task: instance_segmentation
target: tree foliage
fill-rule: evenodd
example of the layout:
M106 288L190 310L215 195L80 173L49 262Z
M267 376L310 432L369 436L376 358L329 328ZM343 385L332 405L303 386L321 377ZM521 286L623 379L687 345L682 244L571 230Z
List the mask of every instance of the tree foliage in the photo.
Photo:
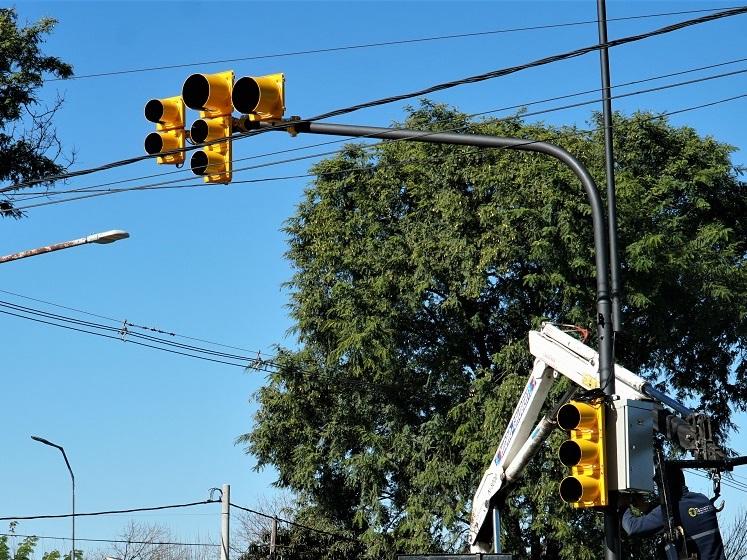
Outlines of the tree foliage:
M48 74L60 78L66 78L72 76L72 67L56 57L46 56L41 52L40 45L56 24L55 19L43 18L28 27L18 27L16 10L10 8L0 8L0 182L18 183L60 173L65 168L56 161L62 156L62 147L52 123L55 113L63 101L60 97L50 106L42 106L36 94L44 82L44 76ZM7 196L0 203L0 215L16 217L21 216Z
M291 311L301 349L280 351L281 368L257 394L259 406L253 430L239 439L263 467L270 464L278 470L278 485L299 495L299 517L361 538L367 558L388 558L395 552L464 551L473 493L496 448L531 367L526 333L544 321L594 326L595 282L590 208L575 174L553 159L524 152L389 141L372 150L353 144L336 157L315 165L316 178L286 229L295 273L291 281ZM730 159L733 148L649 113L614 116L619 232L623 260L625 335L617 348L617 360L716 416L722 434L731 427L731 411L747 405L747 369L744 358L747 299L745 260L747 191ZM522 558L556 557L582 560L600 557L601 519L593 512L572 510L558 499L557 487L564 471L555 456L561 434L556 433L529 466L504 508L504 549ZM525 123L520 117L474 122L455 110L426 102L409 112L404 127L421 130L450 130L548 141L564 147L586 165L599 184L604 185L603 137L601 131Z

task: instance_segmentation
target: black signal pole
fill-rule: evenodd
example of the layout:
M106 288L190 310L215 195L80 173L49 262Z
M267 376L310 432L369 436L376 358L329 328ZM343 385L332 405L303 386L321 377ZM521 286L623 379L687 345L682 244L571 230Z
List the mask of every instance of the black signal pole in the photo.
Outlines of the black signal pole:
M617 220L612 127L611 93L608 48L605 47L599 48L601 77L604 132L608 220L607 224L608 230L610 269L613 330L612 337L622 330L621 303L622 282L620 276L619 256L617 246ZM605 560L616 560L621 557L620 518L617 506L617 492L610 492L609 504L604 513L605 539ZM597 0L599 44L604 46L607 42L607 24L605 0ZM612 396L615 392L615 381L614 370L610 369L606 378L600 370L600 385L604 390L605 395ZM607 440L605 452L609 458L609 448L616 444ZM614 338L611 342L613 355L614 353ZM616 469L616 465L611 465L611 470Z

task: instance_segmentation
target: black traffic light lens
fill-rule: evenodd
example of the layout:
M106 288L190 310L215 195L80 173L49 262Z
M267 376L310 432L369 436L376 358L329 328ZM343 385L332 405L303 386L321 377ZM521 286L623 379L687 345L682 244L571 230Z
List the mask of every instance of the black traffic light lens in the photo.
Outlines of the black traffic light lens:
M182 96L185 104L192 109L199 110L203 109L209 98L210 90L209 80L203 74L193 74L187 78L183 86Z
M164 107L162 102L158 99L153 99L148 101L146 105L144 110L145 116L148 121L156 123L160 122L163 117L164 111Z
M208 165L208 156L204 151L200 150L193 154L190 161L190 165L192 170L195 175L205 175Z
M577 479L573 477L567 477L560 482L559 492L562 500L566 502L577 502L583 497L583 488L581 482Z
M558 426L565 430L572 430L577 428L581 420L581 415L579 409L574 405L569 403L562 406L558 412L557 417Z
M207 139L208 135L208 125L206 121L202 119L197 119L192 125L190 132L190 136L193 142L198 143L202 143Z
M144 144L146 153L151 155L163 152L163 140L160 134L156 132L148 134L145 140Z
M260 98L260 89L255 79L251 77L241 77L234 85L232 95L232 100L234 108L239 112L245 114L254 112L259 104Z
M559 448L558 453L559 458L562 464L568 467L571 467L579 464L582 456L582 452L578 443L572 440L564 441Z

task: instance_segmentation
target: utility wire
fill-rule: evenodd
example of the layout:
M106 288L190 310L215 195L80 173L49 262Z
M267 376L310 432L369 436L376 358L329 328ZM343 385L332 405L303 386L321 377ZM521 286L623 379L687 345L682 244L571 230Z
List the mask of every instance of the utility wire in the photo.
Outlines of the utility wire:
M34 321L45 324L93 335L101 337L125 342L155 349L207 361L245 368L256 369L254 366L227 361L175 350L145 343L133 340L129 338L122 338L115 336L74 327L23 315L7 311L0 310L0 313L25 319ZM258 371L265 371L263 368Z
M6 302L0 301L0 306L12 311L0 309L0 313L74 331L133 344L197 359L268 373L276 373L280 368L280 364L276 361L276 357L268 358L240 356L217 352L208 349L176 343L172 341L137 333L122 334L121 330L108 326L72 318ZM390 384L370 382L356 379L341 379L318 374L302 368L296 368L301 372L313 377L315 381L351 386L358 388L372 388L399 391L399 387ZM142 339L155 344L134 340L130 337ZM105 332L99 332L90 329L99 329Z
M10 516L0 517L0 521L27 520L67 518L75 516L76 517L99 516L104 515L129 513L170 509L191 507L201 505L220 502L220 500L209 500L179 504L150 507L136 508L104 511L84 513L44 515L20 516Z
M220 544L204 543L172 542L164 541L146 541L115 539L107 539L83 538L76 536L76 541L91 542L113 543L132 544L139 544L159 546L195 546L220 547ZM64 537L40 535L30 535L14 533L0 533L0 536L11 537L28 538L69 541L71 537Z
M246 512L270 519L276 519L281 522L307 530L350 542L359 543L359 540L337 533L335 533L312 527L296 522L288 520L272 515L267 514L232 503L230 503L230 506Z
M101 319L107 320L126 328L135 328L179 338L200 342L217 346L250 353L260 355L261 351L248 349L216 342L200 338L185 335L170 331L163 330L158 328L140 325L134 323L127 320L121 320L76 308L63 305L45 300L35 298L6 290L0 289L0 293L2 293L66 310Z
M70 202L100 196L140 190L157 190L165 188L177 189L182 188L195 188L214 187L214 185L194 184L186 185L161 186L157 183L148 185L141 185L116 189L109 189L80 196L54 200L17 207L16 209L21 211L33 208ZM654 120L682 113L714 106L747 97L747 92L737 95L672 111L663 112L653 116L649 120ZM305 174L242 180L233 180L231 184L254 183L261 183L273 181L315 177L330 174L338 174L345 173L345 171L334 171L334 172L315 174L311 173ZM546 140L529 140L522 144L506 148L494 148L497 149L516 149L520 147L546 141ZM363 148L370 149L388 143L404 141L404 139L390 140L374 143ZM319 157L330 154L336 154L342 152L338 150L333 152L327 152L320 154L313 154L300 159ZM593 130L580 130L572 134L587 134L603 128L591 129ZM468 125L454 130L464 129L472 125ZM438 131L431 134L436 134L449 131ZM549 112L549 109L542 112ZM272 161L271 165L276 164ZM352 169L356 171L361 169Z
M359 110L404 100L470 83L475 83L507 75L531 68L577 57L606 48L610 48L677 31L695 25L747 13L747 6L742 6L687 20L648 32L611 41L600 43L554 55L523 64L497 70L431 86L417 91L379 99L323 113L299 122L311 122L355 112ZM0 188L1 193L36 184L75 177L115 168L166 155L189 152L208 145L226 141L229 138L220 138L209 142L156 154L134 157L105 164L96 167L58 174L18 183ZM274 129L284 129L285 124L239 134L231 139L236 140L267 132Z
M305 121L315 121L351 113L356 111L412 98L470 83L475 83L504 76L521 71L580 56L603 49L611 48L680 30L695 25L747 13L747 6L743 6L684 21L641 34L621 38L604 43L600 43L539 59L531 62L439 84L411 92L371 101L320 114Z
M163 186L188 181L192 178L182 178L122 189L116 189L94 190L93 186L80 189L72 189L50 193L56 196L72 193L80 192L97 193L76 197L70 197L59 202L89 198L115 192L122 192L128 190L148 190ZM666 85L611 96L611 99L622 98L663 90L746 73L747 69L718 74ZM317 153L234 169L234 173L249 170L253 170L266 167L336 154L339 150ZM594 99L526 113L522 117L534 116L597 103L598 99ZM507 110L525 105L514 106L488 110L466 115L467 119ZM15 208L20 211L34 207L47 205L47 203L38 203ZM450 130L451 132L462 130L467 127L458 127ZM187 187L202 186L202 184L192 184ZM636 82L653 80L657 78L651 78L646 80L637 80ZM381 143L375 143L365 148L377 146ZM407 139L399 139L392 142L401 142ZM500 120L506 120L514 117L508 117ZM334 142L324 142L325 145ZM231 181L236 184L241 181ZM336 140L340 142L346 140ZM573 96L578 94L569 94Z
M138 180L190 172L192 169L179 169L174 171L136 177L72 189L40 192L37 191L10 193L5 196L20 197L28 197L22 199L24 203L35 198L43 198L81 192L106 192L96 190L102 187L120 184ZM747 57L736 59L649 77L613 85L613 89L639 84L725 66L747 61ZM541 104L598 92L598 88L549 98L541 99L466 115L468 118ZM232 160L235 162L272 156L295 151L301 151L316 147L342 143L349 140L345 138L322 142L305 146L258 154ZM678 87L696 82L722 78L745 72L744 70L733 73L726 73L709 76L698 79L661 86L662 89ZM522 116L530 116L549 112L562 110L578 106L574 104L552 108ZM610 99L648 93L656 90L648 89L624 94L611 95ZM597 103L598 99L586 101L585 105ZM464 127L460 127L449 131L458 131ZM184 182L193 178L183 178ZM247 169L241 168L235 172Z
M593 24L598 24L598 20L589 20L491 30L478 32L472 32L387 41L347 45L342 46L284 52L216 60L147 67L132 69L102 72L87 74L65 78L53 78L46 81L78 80L91 78L111 76L215 64L289 57L314 54L318 54L379 47L393 46L454 39L486 36L519 32L561 28ZM636 20L667 16L709 12L733 8L713 8L708 9L677 11L629 16L607 19L607 22Z

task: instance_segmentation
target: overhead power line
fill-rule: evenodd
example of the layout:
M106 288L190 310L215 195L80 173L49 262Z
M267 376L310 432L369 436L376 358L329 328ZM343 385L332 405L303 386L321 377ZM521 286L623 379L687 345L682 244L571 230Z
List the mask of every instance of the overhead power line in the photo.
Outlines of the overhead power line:
M611 48L666 34L692 26L724 18L743 14L747 12L747 6L742 6L684 21L641 34L626 37L573 50L539 59L531 62L439 84L411 92L371 101L324 113L304 120L315 121L351 113L363 109L418 97L439 91L470 83L476 83L508 75L531 68L537 67L560 61L578 57L602 49Z
M280 522L284 523L307 530L317 533L333 537L337 539L349 541L350 542L359 543L359 540L348 536L316 528L293 521L281 518L274 515L271 515L254 510L230 502L230 506L246 512L260 516L269 519L276 519Z
M184 339L200 342L217 346L241 351L256 355L261 355L261 350L253 350L212 341L206 339L189 336L166 330L155 327L140 325L127 320L122 320L73 307L63 305L46 300L39 299L14 292L6 290L0 289L0 293L10 295L27 300L45 304L54 307L109 321L120 326L119 330L133 328Z
M110 543L133 544L138 544L160 546L193 546L220 547L220 544L206 543L176 542L164 541L142 541L136 540L114 539L88 538L83 538L76 536L76 541ZM63 537L43 535L33 535L13 533L0 533L0 536L26 538L31 538L53 540L59 540L63 541L70 540L70 537Z
M168 189L197 188L203 188L207 186L201 183L186 185L174 185L166 186L161 183L155 183L114 189L106 189L96 192L89 188L89 194L61 199L53 200L17 207L21 211L33 208L71 202L100 196L104 196L126 192ZM702 109L737 100L747 97L747 92L736 95L676 110L668 111L652 116L650 120L655 120L686 112ZM308 173L284 176L239 180L233 180L231 184L239 184L258 183L314 177L321 174ZM386 143L401 142L405 139L397 139L373 143L363 147L365 149L371 149ZM341 150L312 154L298 159L309 159L332 154L340 154ZM435 132L433 134L463 130L474 125L467 125L461 127ZM536 140L528 140L526 143L509 148L493 148L496 149L511 149L540 142ZM524 114L524 117L557 110L557 108ZM272 161L267 165L253 166L254 169L278 164ZM581 130L577 134L585 134L599 129ZM483 115L488 112L482 112L466 116ZM420 139L428 135L419 134ZM343 172L336 171L331 174L338 174ZM241 168L233 171L240 172ZM214 188L212 184L207 187Z
M346 45L333 47L292 51L206 61L155 66L131 69L109 71L87 74L65 78L53 78L46 81L77 80L156 71L207 65L299 56L305 55L329 53L352 50L403 45L456 39L477 37L511 33L562 28L592 24L597 25L598 19L566 22L482 31L461 33L406 39ZM732 8L713 8L707 9L676 11L609 18L608 22L637 20L651 18L726 10Z
M260 356L256 357L235 355L190 345L183 344L140 333L123 331L117 328L50 313L27 307L0 301L0 313L57 327L154 349L197 359L265 372L273 371L276 365L272 360L265 360Z
M10 516L0 517L0 521L28 520L47 519L53 519L73 517L79 517L98 516L116 514L121 514L148 511L152 511L169 509L184 508L213 503L219 503L220 500L209 500L179 504L137 508L104 511L83 513L67 514L40 515L24 516Z
M97 190L102 187L116 185L140 180L177 174L191 173L191 169L180 169L163 173L152 174L98 184L92 186L61 190L49 191L26 191L9 193L5 196L22 197L24 203L37 198L45 198L73 193L86 192L108 192L113 189ZM640 84L725 66L747 61L747 57L731 60L625 82L613 85L612 90L633 85ZM541 99L537 99L504 107L478 112L467 116L471 118L488 114L527 107L598 92L598 88ZM700 82L728 77L743 73L747 70L741 70L734 72L729 72L643 90L609 96L612 99L639 95L656 91L689 85ZM337 144L348 141L347 137L304 146L275 151L234 159L234 162L256 159L333 144ZM560 106L522 115L522 117L531 116L573 108L580 106L598 103L598 98L580 103ZM192 176L180 180L166 181L161 184L165 185L192 180ZM235 172L258 168L253 166L235 169ZM188 186L203 186L200 183ZM331 152L326 152L322 155L327 155ZM319 157L316 155L307 157ZM285 162L294 160L282 160Z
M276 356L268 358L236 355L215 351L195 346L182 344L144 334L128 333L124 334L117 328L77 319L11 303L0 301L0 314L11 316L82 333L133 344L197 359L268 373L275 373L281 369ZM310 376L316 381L361 388L397 391L399 387L388 384L356 379L342 379L325 375L319 375L304 368L294 368ZM129 337L141 339L136 341Z
M302 122L311 122L355 112L359 110L413 98L470 83L475 83L504 76L521 71L576 57L606 48L610 48L669 33L696 25L742 14L747 12L747 6L742 6L684 21L648 32L585 47L550 56L527 63L497 70L431 86L417 91L379 99L327 112L301 121ZM209 142L157 154L138 156L101 165L96 167L44 177L15 184L0 188L1 193L37 184L71 178L115 168L166 155L191 151L226 140L226 138L220 138ZM266 128L261 130L252 131L233 136L234 141L270 131L274 128ZM275 129L283 129L284 125L278 125Z

